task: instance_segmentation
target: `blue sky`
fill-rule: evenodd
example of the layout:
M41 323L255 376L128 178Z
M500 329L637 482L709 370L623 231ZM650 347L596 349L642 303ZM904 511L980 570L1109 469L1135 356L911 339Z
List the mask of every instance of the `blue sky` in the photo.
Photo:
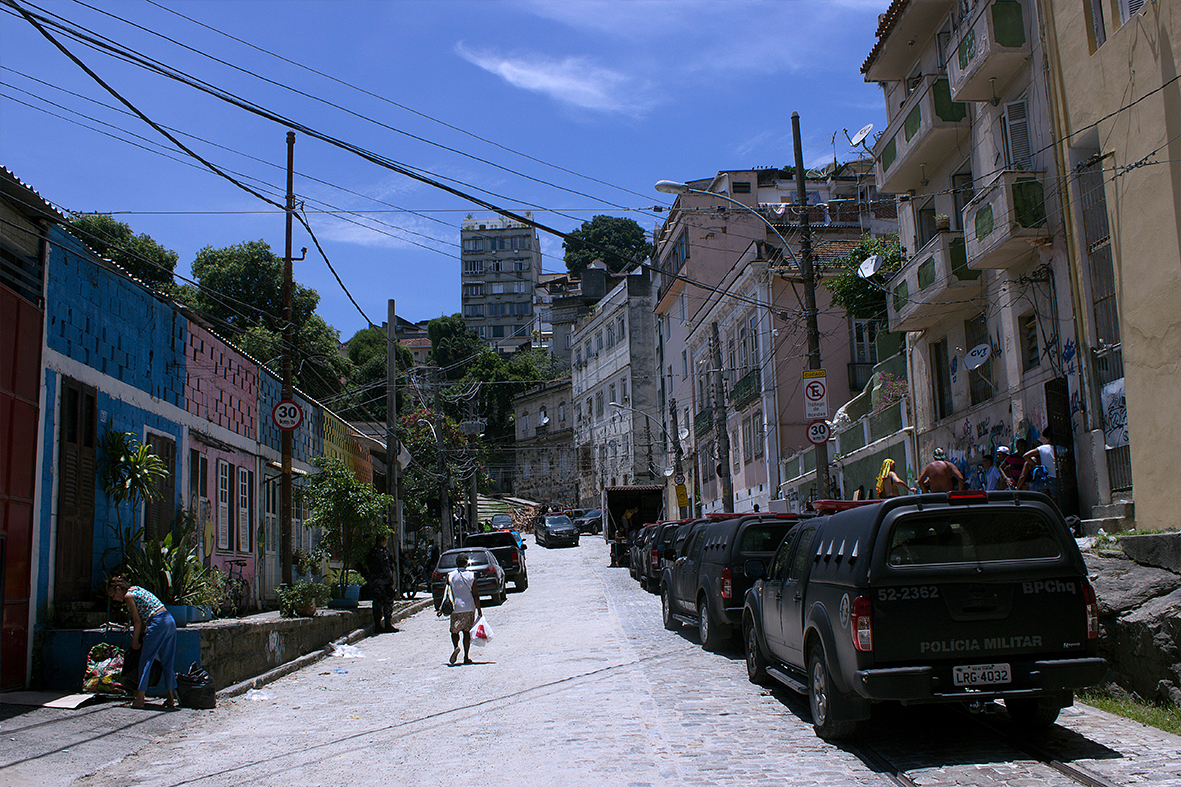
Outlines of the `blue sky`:
M303 125L398 162L512 210L533 210L537 220L567 232L598 213L634 217L649 233L660 219L650 208L670 201L651 187L658 179L691 180L734 168L788 165L793 161L790 114L799 111L808 166L854 157L845 137L868 123L885 126L881 92L859 74L887 0L528 1L257 0L94 0L90 3L37 0L41 10ZM0 11L0 162L62 210L109 212L179 253L182 276L200 248L263 239L283 253L284 214L208 171L123 107L27 22ZM402 317L419 320L459 311L459 224L467 213L486 211L306 135L298 135L295 150L295 191L333 266L368 318L380 325L391 297ZM56 33L75 55L152 120L177 131L194 151L283 202L286 128ZM296 279L321 293L319 313L347 339L366 324L298 224L293 246L310 248L306 261L296 263ZM561 239L542 236L545 272L563 272Z

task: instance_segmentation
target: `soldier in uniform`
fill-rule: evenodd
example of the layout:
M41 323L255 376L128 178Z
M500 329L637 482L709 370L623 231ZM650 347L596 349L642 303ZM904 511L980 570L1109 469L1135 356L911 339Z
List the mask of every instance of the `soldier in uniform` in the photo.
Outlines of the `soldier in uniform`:
M393 558L386 546L387 538L386 534L380 534L367 556L368 581L372 591L373 600L372 605L374 624L374 633L393 630L392 617L394 593L394 565Z

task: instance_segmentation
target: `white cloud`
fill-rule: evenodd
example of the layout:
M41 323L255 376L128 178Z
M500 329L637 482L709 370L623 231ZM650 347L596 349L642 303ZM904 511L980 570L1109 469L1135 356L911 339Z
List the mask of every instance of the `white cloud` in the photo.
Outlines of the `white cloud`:
M512 57L496 54L487 50L476 51L467 47L462 42L456 45L456 52L467 61L500 77L513 86L548 96L556 100L584 109L635 116L642 116L653 103L650 85L620 72L598 66L586 58L571 56L555 59L538 56L526 57Z

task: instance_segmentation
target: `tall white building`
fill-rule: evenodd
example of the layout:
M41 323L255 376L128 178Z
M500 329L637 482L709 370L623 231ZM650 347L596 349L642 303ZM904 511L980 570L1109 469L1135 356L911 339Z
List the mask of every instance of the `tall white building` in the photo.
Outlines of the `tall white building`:
M478 217L469 214L461 226L461 293L462 313L465 323L494 348L502 352L511 352L531 344L536 320L534 304L535 292L540 282L541 258L539 239L535 228L497 215Z

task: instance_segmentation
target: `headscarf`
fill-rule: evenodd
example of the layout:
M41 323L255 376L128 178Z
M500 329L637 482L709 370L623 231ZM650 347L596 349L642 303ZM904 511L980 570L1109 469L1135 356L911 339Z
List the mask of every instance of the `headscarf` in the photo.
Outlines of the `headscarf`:
M876 483L876 490L879 497L882 495L885 479L893 469L895 463L893 459L888 458L883 461Z

